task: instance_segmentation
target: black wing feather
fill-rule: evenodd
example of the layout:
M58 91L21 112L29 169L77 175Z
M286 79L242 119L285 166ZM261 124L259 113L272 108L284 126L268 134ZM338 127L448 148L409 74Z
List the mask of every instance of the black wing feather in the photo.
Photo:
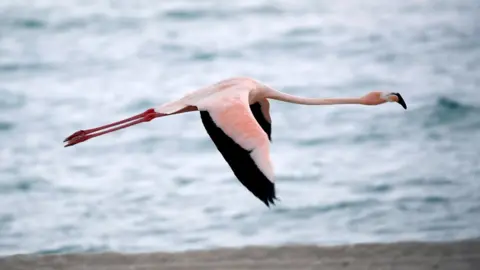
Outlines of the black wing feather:
M258 102L251 105L250 104L250 108L256 120L262 128L267 134L270 141L271 141L271 123L267 121L261 110L261 106L259 102Z
M262 173L253 160L250 155L250 151L244 149L236 143L219 128L214 122L210 115L207 111L200 111L202 122L207 132L219 151L227 162L238 180L255 196L269 207L269 203L274 204L274 198L276 200L274 184Z

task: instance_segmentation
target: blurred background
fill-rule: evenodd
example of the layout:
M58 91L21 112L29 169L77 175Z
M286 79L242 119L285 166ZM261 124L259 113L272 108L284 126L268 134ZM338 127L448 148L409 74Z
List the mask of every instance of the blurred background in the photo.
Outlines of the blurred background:
M170 251L251 245L312 244L326 245L367 242L391 242L404 240L445 241L480 237L480 0L335 1L313 0L254 1L190 0L171 1L129 0L3 0L0 4L0 254L120 251L125 252ZM405 112L397 103L374 107L353 106L319 107L295 105L272 101L273 135L272 153L280 202L269 210L238 182L204 130L198 113L167 117L65 149L61 141L76 130L94 127L124 118L179 97L188 92L232 76L250 76L286 93L311 97L338 97L362 95L373 90L400 91L410 108Z

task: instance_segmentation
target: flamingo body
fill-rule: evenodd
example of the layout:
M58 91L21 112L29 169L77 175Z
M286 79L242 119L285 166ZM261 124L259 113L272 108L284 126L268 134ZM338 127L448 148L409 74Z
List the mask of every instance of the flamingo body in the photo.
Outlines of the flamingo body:
M268 104L267 100L258 98L258 90L264 87L259 83L250 79L234 78L219 82L215 85L187 95L176 103L155 109L160 113L167 113L183 106L195 106L200 112L202 122L209 136L240 182L258 198L268 206L275 199L274 174L269 153L271 133L271 124L268 110L262 110L261 103Z

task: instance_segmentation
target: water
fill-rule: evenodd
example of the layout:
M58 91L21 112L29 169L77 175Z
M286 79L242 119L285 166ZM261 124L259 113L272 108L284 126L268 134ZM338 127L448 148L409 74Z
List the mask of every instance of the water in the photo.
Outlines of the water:
M117 251L123 252L168 251L251 245L277 245L289 243L333 244L411 240L445 241L480 237L480 29L479 25L480 2L472 0L440 1L331 1L303 0L226 2L220 0L190 1L81 1L1 1L0 11L0 254ZM272 153L280 202L270 210L239 184L205 132L198 113L172 116L65 149L61 141L74 131L118 120L181 96L187 92L232 76L251 76L287 93L312 97L357 96L376 89L399 91L410 106L406 112L396 103L375 107L350 106L314 107L272 102L273 134Z

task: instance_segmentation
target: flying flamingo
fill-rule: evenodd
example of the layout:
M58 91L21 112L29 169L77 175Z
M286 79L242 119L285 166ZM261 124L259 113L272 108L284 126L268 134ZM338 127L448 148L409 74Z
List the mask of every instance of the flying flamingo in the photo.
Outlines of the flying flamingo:
M324 105L347 104L377 105L389 102L398 102L404 109L408 109L400 93L374 91L357 98L310 98L293 96L273 89L260 82L250 78L230 78L190 93L175 101L166 103L158 107L149 109L142 113L123 120L95 128L77 131L65 139L65 148L114 131L152 120L159 117L195 111L200 111L201 120L208 134L223 157L229 165L237 179L255 196L259 199L269 208L276 198L274 183L274 175L269 152L271 137L271 120L269 112L269 99L305 105Z

